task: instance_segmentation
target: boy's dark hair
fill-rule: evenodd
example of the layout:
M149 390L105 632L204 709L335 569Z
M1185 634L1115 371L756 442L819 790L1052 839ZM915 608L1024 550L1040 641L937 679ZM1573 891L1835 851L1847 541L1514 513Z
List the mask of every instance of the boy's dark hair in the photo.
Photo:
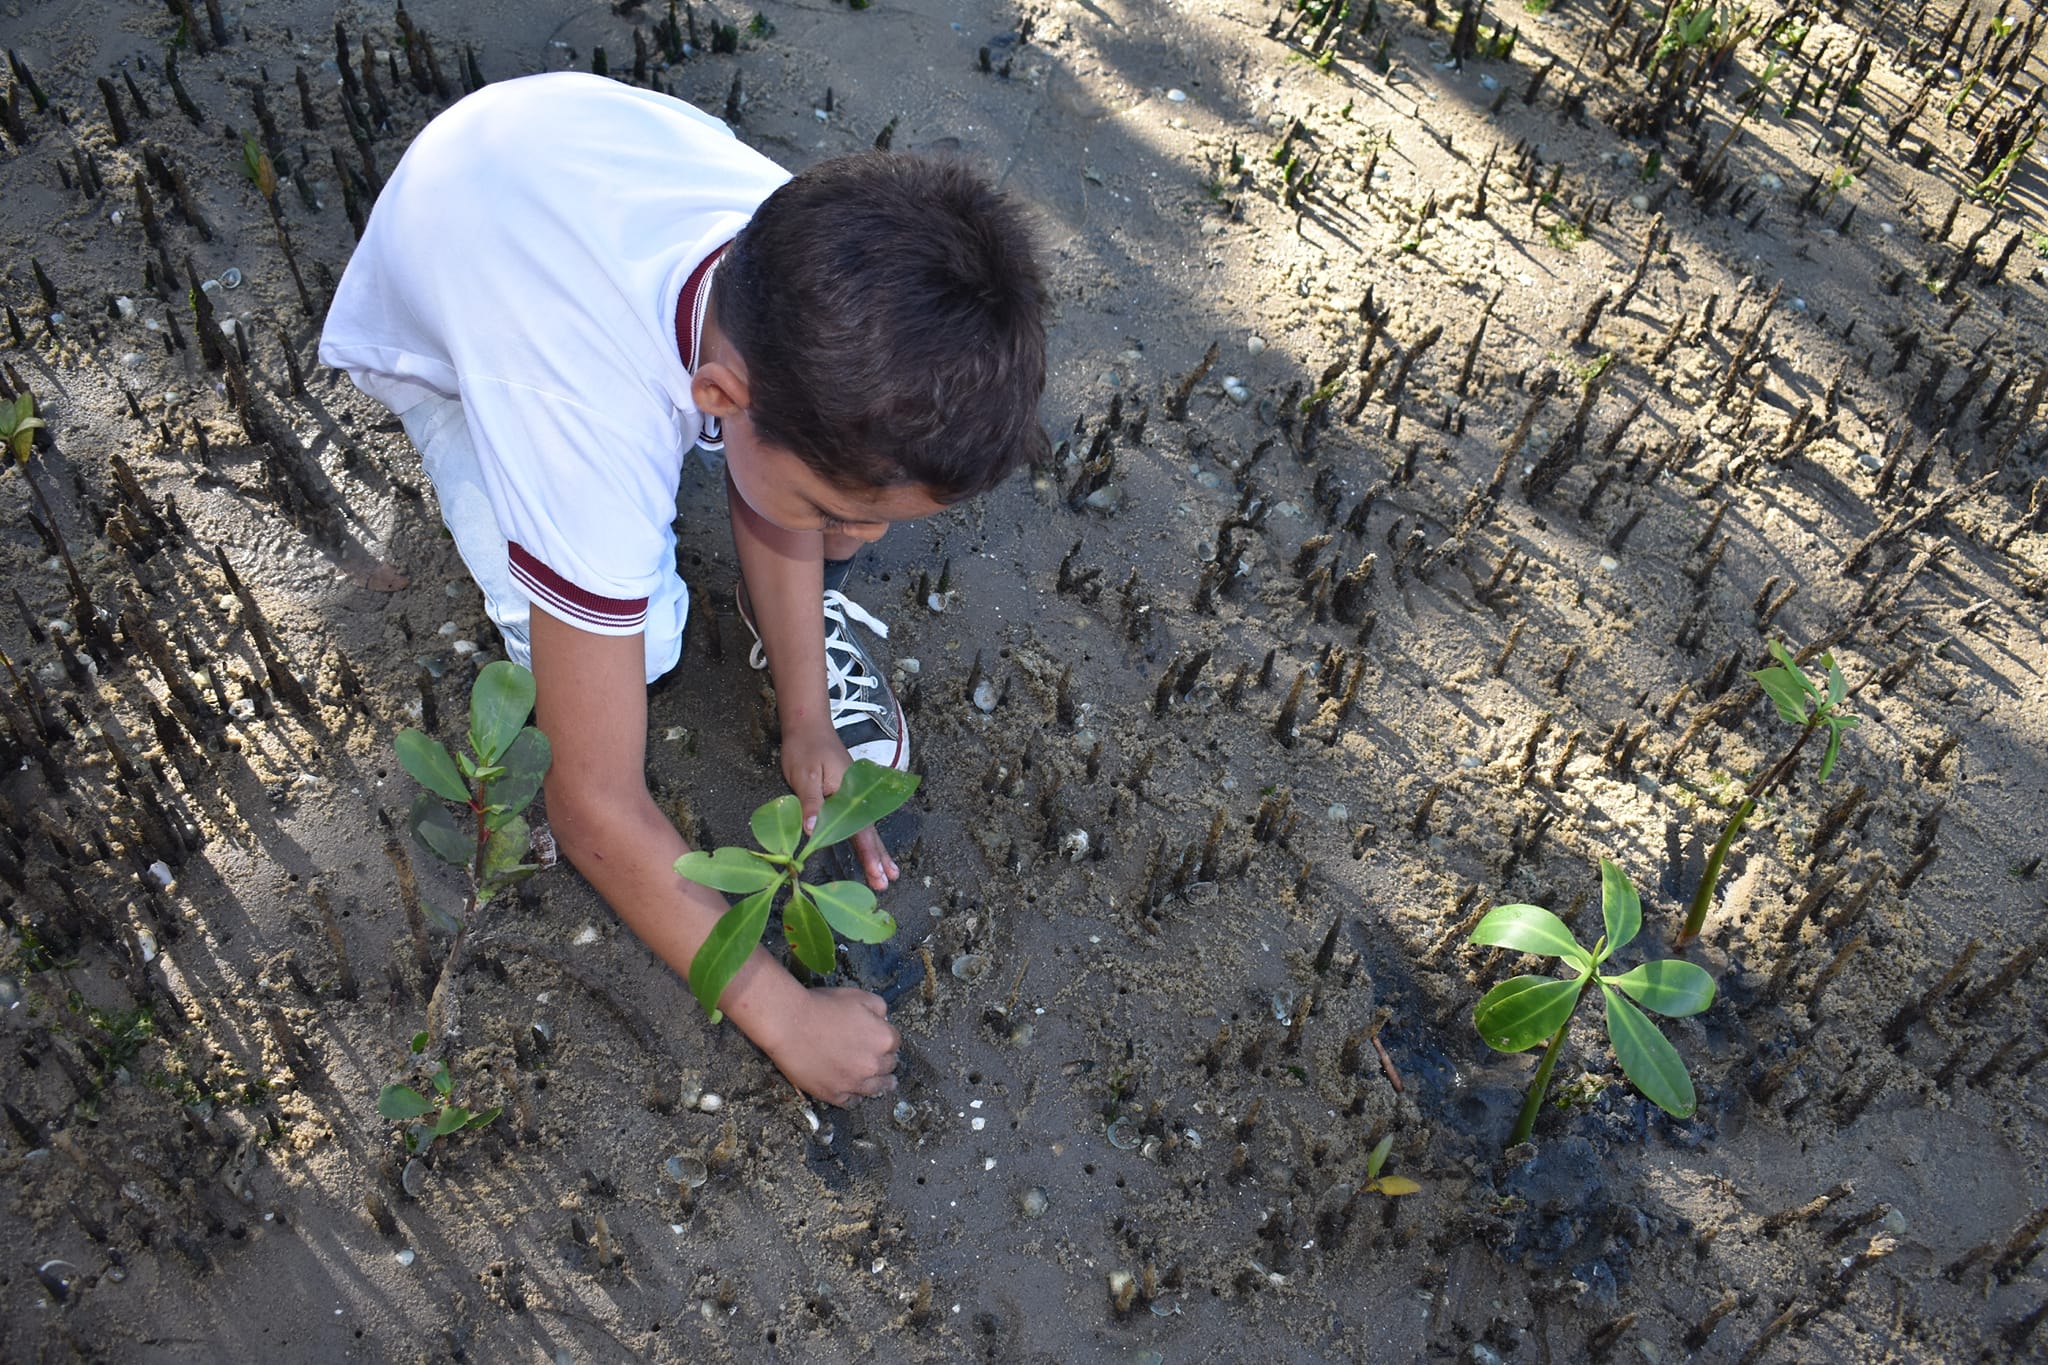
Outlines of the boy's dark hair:
M1047 440L1035 414L1044 383L1043 290L1029 230L1019 209L960 162L873 151L831 159L798 174L767 198L721 259L711 300L718 325L747 367L750 418L761 439L790 450L833 485L847 490L921 484L944 503L986 492L1022 463L1043 459Z

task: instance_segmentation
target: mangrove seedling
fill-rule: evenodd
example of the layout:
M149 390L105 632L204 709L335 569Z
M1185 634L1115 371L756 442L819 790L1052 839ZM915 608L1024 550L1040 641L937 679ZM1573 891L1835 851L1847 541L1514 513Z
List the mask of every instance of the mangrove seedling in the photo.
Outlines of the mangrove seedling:
M1751 674L1771 699L1780 718L1800 729L1786 752L1752 779L1709 853L1706 866L1675 945L1681 949L1699 937L1713 899L1718 879L1733 842L1763 799L1787 780L1802 749L1817 732L1827 731L1827 743L1817 778L1824 784L1830 777L1840 752L1842 736L1861 721L1840 709L1848 693L1845 680L1831 653L1822 655L1823 683L1817 687L1782 643L1773 640L1769 647L1779 665Z
M526 860L531 834L521 814L538 792L551 762L551 747L544 733L525 723L533 708L535 689L532 674L523 666L500 660L481 668L472 689L467 751L451 755L445 746L416 729L401 730L394 744L403 768L426 788L411 805L406 824L417 840L434 855L466 872L468 896L459 918L429 904L423 907L440 928L460 938L490 898L540 869ZM467 810L475 828L468 832L460 827L448 803Z
M1508 1144L1511 1148L1529 1139L1574 1012L1586 989L1597 982L1604 1000L1609 1043L1625 1077L1638 1091L1674 1117L1690 1117L1697 1105L1694 1086L1675 1048L1637 1006L1670 1017L1690 1017L1710 1007L1716 987L1708 973L1694 963L1673 959L1646 962L1618 976L1597 975L1599 967L1636 937L1641 925L1640 896L1625 873L1614 862L1601 858L1603 933L1591 950L1581 946L1561 919L1544 907L1513 903L1492 909L1473 930L1470 942L1562 959L1576 974L1566 978L1541 975L1519 975L1489 990L1475 1008L1474 1021L1484 1041L1499 1052L1520 1052L1548 1040Z
M1368 1155L1365 1190L1390 1198L1403 1196L1419 1192L1422 1186L1409 1177L1380 1174L1391 1150L1393 1139L1390 1134L1383 1137Z
M875 894L857 880L808 883L800 878L809 857L846 839L902 806L916 790L920 778L861 759L847 768L838 791L824 801L808 838L803 840L801 805L795 795L784 795L757 808L750 825L760 850L731 846L687 853L676 861L675 870L686 879L744 898L726 912L699 950L688 974L693 994L714 1021L722 1017L716 1002L762 936L775 901L787 889L781 912L783 931L798 961L814 974L827 975L835 964L834 929L845 938L865 943L882 943L896 932L894 917L877 908Z
M429 1078L432 1096L403 1083L385 1085L378 1098L378 1114L388 1121L407 1124L403 1136L408 1151L417 1152L454 1133L488 1126L502 1111L502 1105L475 1112L453 1101L454 1082L447 1062L443 1059ZM409 1050L417 1058L426 1051L430 1036L423 1030L412 1037Z

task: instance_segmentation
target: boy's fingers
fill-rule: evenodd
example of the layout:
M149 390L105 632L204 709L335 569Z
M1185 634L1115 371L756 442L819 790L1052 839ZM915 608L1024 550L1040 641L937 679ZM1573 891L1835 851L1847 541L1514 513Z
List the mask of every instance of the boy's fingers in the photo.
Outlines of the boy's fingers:
M887 889L893 877L898 874L898 869L872 826L854 835L856 855L871 889L878 891Z

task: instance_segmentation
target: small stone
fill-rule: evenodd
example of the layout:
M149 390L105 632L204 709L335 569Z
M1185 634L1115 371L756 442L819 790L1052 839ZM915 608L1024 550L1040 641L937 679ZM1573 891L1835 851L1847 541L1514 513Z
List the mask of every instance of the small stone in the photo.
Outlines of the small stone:
M1253 334L1246 339L1246 350L1248 354L1255 357L1263 353L1267 348L1268 344L1265 339L1257 334Z
M715 1092L706 1092L698 1098L696 1106L699 1111L709 1114L722 1110L723 1098Z
M1185 102L1188 98L1186 92L1177 88L1171 88L1166 93L1167 101L1178 103Z
M415 1262L417 1253L413 1248L404 1248L395 1253L394 1258L401 1267L409 1267Z
M147 869L148 878L158 889L167 891L174 885L174 875L166 863L160 860L151 862Z
M1049 1199L1047 1193L1041 1188L1034 1187L1025 1191L1019 1201L1020 1210L1025 1217L1034 1219L1042 1217L1049 1207Z
M1619 568L1619 561L1612 555L1602 555L1598 561L1598 567L1605 572L1613 572Z
M1347 821L1349 816L1348 806L1342 803L1334 803L1326 810L1326 818L1333 823L1343 823Z
M138 311L133 299L126 296L119 296L114 301L117 314L120 319L125 321L132 320L136 317Z
M982 679L975 687L972 698L974 706L985 714L993 712L996 707L998 696L997 689L988 679Z

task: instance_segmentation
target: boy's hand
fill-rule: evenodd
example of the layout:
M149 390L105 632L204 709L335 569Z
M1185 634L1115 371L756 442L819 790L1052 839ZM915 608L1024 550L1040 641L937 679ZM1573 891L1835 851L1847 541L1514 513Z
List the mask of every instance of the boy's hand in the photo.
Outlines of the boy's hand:
M897 1088L896 1070L901 1034L887 1021L886 1006L879 996L848 986L807 990L795 1017L786 1019L776 1039L763 1047L785 1077L805 1093L830 1104L847 1106L862 1098L886 1093Z
M782 745L782 763L785 779L801 804L804 831L812 830L824 798L836 793L852 759L830 724L792 729L785 723ZM868 887L877 892L884 891L901 872L871 825L853 836L851 842Z

